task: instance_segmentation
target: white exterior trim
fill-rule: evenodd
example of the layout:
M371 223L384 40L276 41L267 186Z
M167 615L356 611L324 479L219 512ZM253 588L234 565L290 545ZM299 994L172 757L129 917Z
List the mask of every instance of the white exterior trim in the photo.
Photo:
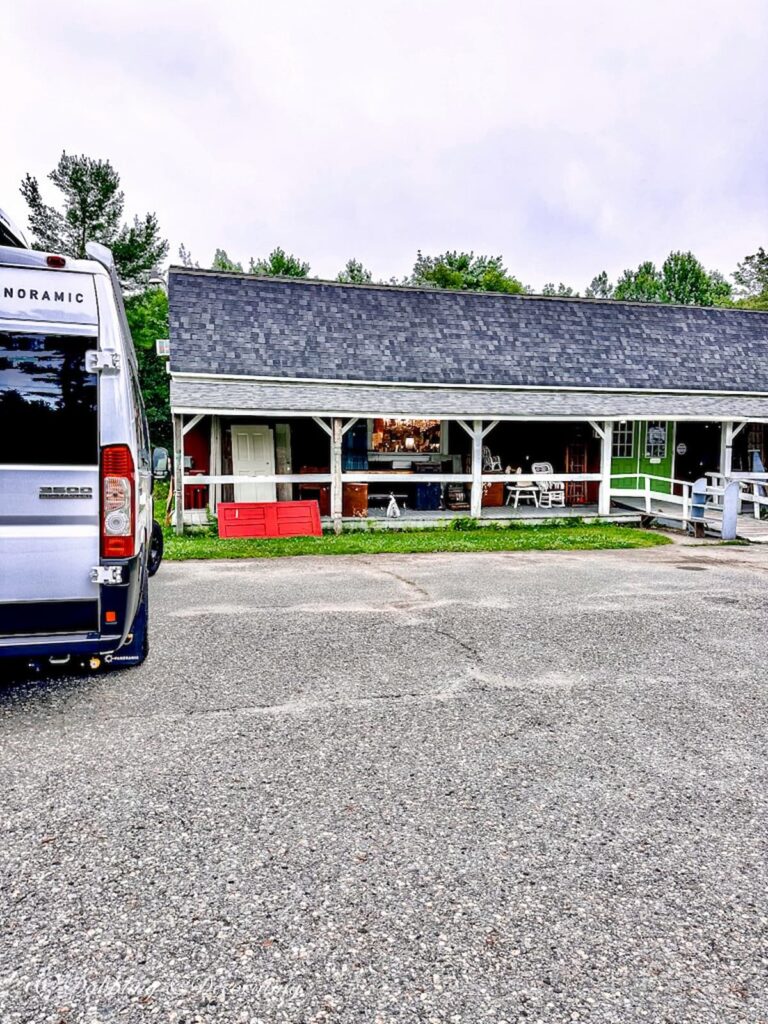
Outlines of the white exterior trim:
M582 386L533 385L443 383L404 381L388 381L357 379L303 378L231 374L217 374L176 371L171 369L171 377L180 380L204 380L212 382L228 382L253 381L262 383L308 385L360 386L390 388L438 389L478 391L542 392L561 392L623 394L629 395L642 394L662 395L675 394L694 397L698 395L734 397L768 397L768 392L643 388L629 388Z
M506 415L492 414L495 421L558 422L588 422L592 419L615 422L626 420L642 422L655 420L705 422L727 422L734 419L732 413L719 416L704 413L694 414L671 415L667 412L658 412L650 414L616 414L609 416L602 414L592 417L587 414L573 415ZM231 417L244 416L270 418L284 417L289 418L307 418L330 417L365 419L376 418L376 414L349 409L338 411L231 408L184 406L172 406L172 414L207 414ZM454 414L419 412L419 418L458 422L464 417ZM737 417L749 423L768 423L768 417ZM386 418L414 418L412 412L386 413ZM492 415L488 414L483 418L490 419Z

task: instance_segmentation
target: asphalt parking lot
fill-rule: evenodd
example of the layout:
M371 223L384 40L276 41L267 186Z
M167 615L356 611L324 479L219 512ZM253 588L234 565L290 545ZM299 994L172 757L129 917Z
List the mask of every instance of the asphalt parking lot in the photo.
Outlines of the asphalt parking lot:
M766 676L767 552L756 548L678 546L633 552L397 556L164 564L152 585L153 653L141 669L90 678L1 685L0 1018L4 1024L138 1021L351 1022L663 1022L768 1022L768 766Z

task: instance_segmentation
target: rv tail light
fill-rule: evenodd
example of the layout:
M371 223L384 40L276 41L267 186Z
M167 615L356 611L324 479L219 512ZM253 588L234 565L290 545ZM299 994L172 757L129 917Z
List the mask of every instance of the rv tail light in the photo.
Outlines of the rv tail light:
M66 263L65 257L58 255L48 255L46 261L48 266L55 268L61 268L65 267Z
M107 558L125 558L134 556L134 531L135 523L134 500L135 476L133 460L127 445L115 445L102 448L101 469L101 556Z

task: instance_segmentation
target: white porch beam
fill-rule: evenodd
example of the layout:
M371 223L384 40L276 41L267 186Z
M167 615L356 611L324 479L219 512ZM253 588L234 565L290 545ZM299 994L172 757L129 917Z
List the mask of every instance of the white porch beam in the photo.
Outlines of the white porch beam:
M183 425L183 429L182 432L184 436L198 424L204 417L205 413L197 413L187 424Z
M318 416L312 415L312 420L319 425L322 429L329 437L332 436L332 429L323 419Z
M342 527L343 501L342 466L342 445L343 429L342 418L334 417L331 422L331 455L330 459L331 475L331 515L335 534L341 533Z
M333 475L329 472L316 474L304 473L268 474L199 474L184 476L184 484L189 485L251 483L332 483ZM450 473L440 474L399 471L384 472L344 471L342 475L342 483L472 483L472 473ZM546 474L518 473L506 474L502 473L482 474L481 483L533 483L540 479L550 482L575 482L579 481L598 482L602 480L601 472L575 474L561 473ZM618 474L618 478L636 479L638 473ZM758 479L765 481L768 475L762 474ZM667 482L668 478L652 477ZM748 478L749 474L736 474Z
M332 479L331 473L313 474L290 474L197 474L189 476L184 475L184 484L190 485L250 483L279 484L306 483L330 483Z
M735 438L747 424L748 421L742 421L737 424L735 421L726 421L722 423L721 444L720 473L727 479L732 475L733 453L733 443Z
M482 437L484 438L497 426L500 421L497 419L492 421L489 425L482 430Z
M611 472L613 432L613 423L607 420L601 429L594 425L601 438L601 480L599 489L598 508L598 514L602 516L610 515L611 481Z
M183 534L184 528L184 487L183 483L184 471L184 453L183 416L177 413L173 417L173 466L175 499L174 526L176 534Z
M357 421L358 417L352 417L343 425L342 430L342 435L345 435L348 431Z
M588 420L589 425L590 425L601 440L604 441L606 434L604 428L600 426L599 422L592 420ZM606 421L606 427L608 422Z
M741 421L738 425L734 424L734 427L732 435L733 440L747 425L747 421Z
M473 428L469 426L470 425L461 419L457 419L456 421L461 427L470 437L474 436Z

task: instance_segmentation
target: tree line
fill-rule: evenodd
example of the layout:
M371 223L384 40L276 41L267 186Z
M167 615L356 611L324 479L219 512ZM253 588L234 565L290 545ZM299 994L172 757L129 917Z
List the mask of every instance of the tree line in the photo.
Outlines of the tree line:
M155 354L155 341L168 335L168 304L165 290L150 286L151 278L168 256L169 244L162 236L157 216L153 212L125 221L125 200L118 173L109 161L64 153L47 177L62 196L57 206L45 202L37 179L28 173L21 183L21 193L28 207L33 247L84 259L86 241L95 240L111 248L124 294L127 315L136 350L150 428L155 443L170 443L168 380L164 361ZM738 307L768 310L768 254L762 246L738 263L729 280L717 270L707 270L691 251L672 251L659 268L651 261L641 262L636 269L626 269L613 283L605 270L598 273L584 290L584 296L593 299ZM419 251L409 275L375 283L371 272L356 258L349 259L334 280L348 284L380 284L535 295L535 291L506 269L503 258L455 250L429 256ZM222 248L216 248L210 270L309 279L311 264L277 246L267 256L249 259L247 271ZM538 294L554 297L580 297L580 293L564 283L549 282ZM179 251L179 262L186 267L199 267L183 244Z
M595 299L768 309L768 253L761 247L738 264L730 284L718 270L708 271L692 252L672 251L659 268L652 261L644 261L635 269L626 269L613 283L605 270L594 277L584 291L584 297ZM503 292L510 294L538 294L506 270L501 256L476 255L472 252L451 251L435 256L425 256L419 250L412 272L401 279L374 282L372 273L359 260L350 259L334 279L340 283L363 284L377 283L403 286ZM278 247L265 258L251 259L246 272L240 262L232 261L224 249L216 249L210 269L259 275L310 278L310 264ZM581 294L571 286L549 282L537 293L548 297L579 298ZM181 264L199 268L183 245L179 252Z

